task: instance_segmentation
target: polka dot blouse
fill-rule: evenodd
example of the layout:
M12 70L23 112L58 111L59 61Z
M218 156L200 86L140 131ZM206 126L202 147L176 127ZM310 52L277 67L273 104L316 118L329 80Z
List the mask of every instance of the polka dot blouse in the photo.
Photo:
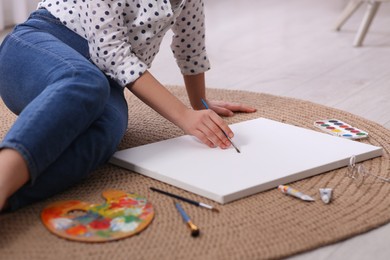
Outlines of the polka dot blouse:
M88 40L91 59L103 72L114 79L123 86L133 82L148 69L159 50L162 39L166 32L171 28L174 34L171 46L174 55L182 73L186 75L192 75L207 71L210 67L205 48L204 7L203 0L93 0L43 0L39 3L38 8L45 8L64 23L67 27Z

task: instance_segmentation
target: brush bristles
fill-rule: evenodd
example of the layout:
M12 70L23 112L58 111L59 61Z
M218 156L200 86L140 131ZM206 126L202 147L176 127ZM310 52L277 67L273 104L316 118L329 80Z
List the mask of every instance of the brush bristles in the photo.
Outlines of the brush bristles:
M191 236L193 237L197 237L200 233L200 231L198 227L190 221L188 222L187 223L191 230Z
M199 236L200 232L200 230L198 229L194 229L192 230L191 231L191 235L192 237L196 237Z

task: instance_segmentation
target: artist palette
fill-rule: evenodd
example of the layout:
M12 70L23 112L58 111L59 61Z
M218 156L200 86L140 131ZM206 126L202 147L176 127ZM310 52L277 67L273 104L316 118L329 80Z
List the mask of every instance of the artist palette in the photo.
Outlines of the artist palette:
M116 190L109 190L102 193L107 202L100 204L93 204L76 200L56 202L46 207L41 214L41 219L43 223L52 233L66 239L87 242L103 242L121 239L131 236L140 232L146 228L151 222L154 216L154 211L152 205L144 198L135 194L131 194Z
M368 137L368 133L364 131L350 125L340 120L336 119L328 119L326 120L321 120L314 122L314 125L323 131L333 135L349 139L361 139L366 138Z

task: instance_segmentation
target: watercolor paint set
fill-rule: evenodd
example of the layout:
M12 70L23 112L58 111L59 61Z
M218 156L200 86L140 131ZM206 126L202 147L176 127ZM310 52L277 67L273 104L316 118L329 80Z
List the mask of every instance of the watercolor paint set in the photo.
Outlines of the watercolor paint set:
M368 133L367 132L352 126L340 120L336 119L328 119L326 120L319 120L314 122L314 126L329 134L349 139L363 139L368 137Z

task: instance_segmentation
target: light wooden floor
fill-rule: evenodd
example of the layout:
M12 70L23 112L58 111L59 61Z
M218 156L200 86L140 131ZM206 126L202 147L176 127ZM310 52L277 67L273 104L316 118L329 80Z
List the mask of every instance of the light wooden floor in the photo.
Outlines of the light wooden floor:
M330 30L346 3L344 0L205 0L208 51L212 64L212 70L207 73L208 87L245 90L298 98L341 109L368 119L390 128L390 4L382 4L362 47L354 48L352 44L357 29L363 17L365 6L352 16L339 33ZM375 230L342 242L289 258L293 260L320 259L353 259L357 260L370 259L390 259L390 223ZM162 83L169 85L182 85L182 79L169 49L170 35L167 35L151 71Z

